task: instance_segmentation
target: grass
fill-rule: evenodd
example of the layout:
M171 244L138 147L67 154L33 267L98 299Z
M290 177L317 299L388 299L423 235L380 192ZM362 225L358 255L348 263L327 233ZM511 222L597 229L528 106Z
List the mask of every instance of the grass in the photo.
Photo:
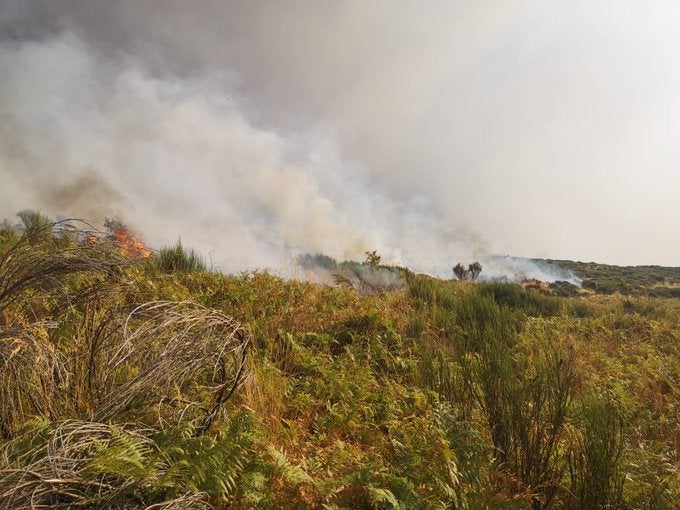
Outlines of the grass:
M563 260L549 260L535 259L540 263L557 268L570 270L579 277L583 279L583 287L597 293L606 294L619 293L629 295L645 295L657 297L680 297L680 267L668 267L652 265L640 266L620 266L603 264L591 262L578 262Z
M510 508L671 508L680 498L680 300L648 293L555 295L504 283L443 281L395 268L386 268L403 283L369 292L363 287L317 285L258 273L223 275L191 262L191 251L179 245L146 259L128 259L104 236L92 243L90 227L42 225L34 230L3 225L0 237L0 507L159 508L267 509ZM365 283L375 269L343 262L343 267ZM321 255L303 260L335 271L339 265Z
M152 264L159 272L172 274L177 273L203 271L207 269L204 261L202 257L192 249L188 249L183 246L180 239L174 246L164 247L152 259Z

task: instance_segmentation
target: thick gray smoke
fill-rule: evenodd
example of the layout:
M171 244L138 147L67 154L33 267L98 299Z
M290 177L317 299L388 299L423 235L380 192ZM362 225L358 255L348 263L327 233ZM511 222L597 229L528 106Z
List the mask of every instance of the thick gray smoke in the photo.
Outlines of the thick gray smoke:
M680 245L666 234L680 219L676 143L680 104L674 92L680 84L676 30L680 9L668 4L642 12L630 2L514 2L434 2L426 10L418 2L307 2L36 0L0 0L0 216L8 218L27 206L60 216L116 217L132 225L153 247L181 240L210 256L221 269L285 268L299 252L323 252L338 259L363 257L365 250L378 250L383 259L449 277L452 264L481 259L488 275L516 272L487 255L500 254L587 259L619 263L675 263Z
M34 203L50 214L85 216L97 220L112 215L130 223L144 238L156 245L173 241L176 235L205 253L212 252L218 265L228 270L282 266L290 255L304 251L319 251L340 258L362 257L365 250L378 249L393 261L408 256L404 263L429 267L444 253L465 252L468 247L443 244L441 224L416 199L400 202L389 200L371 184L363 167L342 160L332 136L317 131L286 135L252 125L236 98L227 94L219 81L209 77L161 79L151 76L131 58L101 60L72 34L60 34L45 41L4 44L0 54L0 75L4 76L0 105L6 119L2 147L2 175L8 191L2 206L5 216ZM432 243L426 253L424 242Z

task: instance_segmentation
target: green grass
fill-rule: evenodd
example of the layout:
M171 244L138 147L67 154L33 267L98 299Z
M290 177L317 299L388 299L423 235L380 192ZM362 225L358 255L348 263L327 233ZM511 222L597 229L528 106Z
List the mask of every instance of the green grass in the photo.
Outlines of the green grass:
M161 248L157 254L152 256L151 261L154 267L159 271L163 273L178 273L202 271L206 271L206 266L202 257L192 249L188 249L183 246L180 239L175 245Z
M576 275L583 279L583 287L597 293L606 294L620 293L627 295L648 295L658 297L680 297L680 267L668 267L651 265L641 266L620 266L589 262L577 262L565 260L548 260L536 259L537 262L558 268L570 270Z
M504 283L444 281L399 269L355 263L338 264L324 256L309 256L302 261L332 270L342 267L366 280L379 268L399 277L401 285L368 292L362 287L316 285L260 273L229 275L207 270L197 255L179 244L144 259L127 259L109 243L89 242L79 230L47 229L37 236L4 223L0 237L0 507L22 509L37 505L88 508L105 508L324 509L672 508L680 498L680 404L680 300L654 296L652 290L675 284L670 272L646 291L624 295L548 293ZM646 286L660 270L652 268L626 277ZM611 279L611 269L599 268L589 279Z

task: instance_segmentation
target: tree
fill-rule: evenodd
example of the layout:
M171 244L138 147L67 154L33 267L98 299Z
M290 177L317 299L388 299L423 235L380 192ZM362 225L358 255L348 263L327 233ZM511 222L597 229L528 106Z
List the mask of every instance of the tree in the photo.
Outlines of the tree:
M476 280L481 272L483 268L479 262L475 261L466 268L460 263L456 263L458 264L452 268L455 275L460 281L467 280Z
M369 265L370 266L374 269L378 267L381 261L381 256L377 253L377 249L372 251L367 251L365 252L366 258L364 262L364 263Z
M481 272L482 271L482 267L480 263L476 261L475 261L468 266L468 271L469 275L472 280L476 280Z
M456 277L461 281L467 279L468 271L461 263L457 263L456 266L453 267L453 271Z

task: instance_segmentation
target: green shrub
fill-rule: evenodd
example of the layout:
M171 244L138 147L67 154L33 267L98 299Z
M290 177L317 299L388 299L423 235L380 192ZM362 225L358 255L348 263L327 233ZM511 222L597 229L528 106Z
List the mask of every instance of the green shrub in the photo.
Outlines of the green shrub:
M615 403L600 396L590 395L580 403L579 416L582 428L573 445L569 460L572 500L572 508L586 510L606 508L615 509L624 507L622 499L624 478L620 462L623 449L623 417Z
M296 259L296 263L305 270L315 270L321 268L330 271L336 270L337 264L336 260L329 256L320 253L314 254L306 253L304 254L300 254Z
M407 283L408 295L413 299L421 306L433 306L442 308L449 311L454 309L458 300L458 287L455 283L442 281L425 275L416 275L410 274Z
M499 306L491 295L481 292L470 292L457 308L457 318L463 340L459 345L463 378L486 420L500 469L520 484L519 490L535 490L531 497L532 507L536 509L547 508L556 495L562 474L558 448L572 396L575 377L571 361L556 348L547 346L539 355L530 355L519 341L518 334L523 315L507 306ZM502 296L509 300L521 295L512 290Z
M518 284L497 282L480 283L479 290L484 295L492 296L495 302L500 306L505 306L522 310L528 315L545 317L557 315L560 309L560 302L559 298L540 291L535 289L525 289Z
M163 247L156 256L152 259L155 266L160 272L166 273L206 271L206 266L202 257L192 249L186 249L182 244L179 240L176 245L172 247Z
M47 216L38 211L28 209L22 211L17 214L21 222L21 229L26 236L34 236L41 232L51 232L51 228L54 222Z

